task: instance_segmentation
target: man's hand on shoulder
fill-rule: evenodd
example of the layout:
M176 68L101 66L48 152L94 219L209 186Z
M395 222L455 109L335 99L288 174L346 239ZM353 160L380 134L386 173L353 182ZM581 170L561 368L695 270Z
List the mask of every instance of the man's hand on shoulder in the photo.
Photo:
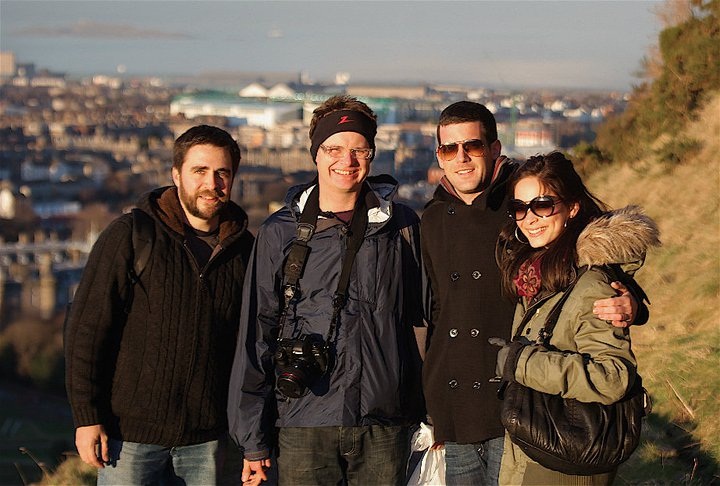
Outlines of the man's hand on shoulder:
M98 424L94 425L79 427L76 430L76 447L82 460L89 465L98 468L103 468L105 463L109 462L108 437L102 425Z
M625 285L619 282L612 282L611 286L618 292L618 296L595 301L593 307L593 312L598 318L606 321L616 327L626 327L631 326L637 316L638 308L638 303Z

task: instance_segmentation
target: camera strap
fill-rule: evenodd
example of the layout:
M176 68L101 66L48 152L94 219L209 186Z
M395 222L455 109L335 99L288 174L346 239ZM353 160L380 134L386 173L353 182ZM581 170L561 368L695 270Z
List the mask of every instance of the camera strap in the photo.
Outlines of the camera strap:
M299 287L298 283L303 274L310 250L308 243L314 234L320 210L319 203L319 184L317 184L310 193L298 222L296 238L291 247L283 270L285 283L283 288L284 298L284 305L280 320L280 327L278 336L281 337L286 320L287 311L290 303L297 294ZM340 312L346 302L351 270L356 255L363 242L368 222L367 211L368 207L367 200L369 189L365 182L361 188L349 228L343 224L343 231L347 237L347 244L343 258L343 263L337 289L333 297L333 313L326 341L330 341L334 334Z
M368 210L367 198L369 190L366 184L363 184L357 201L347 236L347 245L344 254L342 269L336 292L333 298L333 314L326 342L330 342L334 334L340 312L346 303L351 271L355 257L364 239L368 223L367 209Z
M314 233L318 216L320 212L319 203L319 184L316 185L309 195L304 208L300 216L296 231L296 239L292 244L283 271L285 279L284 294L286 307L289 302L295 295L298 289L298 283L303 273L310 250L308 244Z

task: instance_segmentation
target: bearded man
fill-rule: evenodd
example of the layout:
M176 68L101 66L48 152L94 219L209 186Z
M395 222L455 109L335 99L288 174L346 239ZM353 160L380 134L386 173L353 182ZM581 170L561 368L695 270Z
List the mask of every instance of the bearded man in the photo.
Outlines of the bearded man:
M126 214L111 222L94 244L69 314L65 336L67 390L76 428L76 445L82 460L98 469L98 484L216 484L223 481L223 462L229 446L226 412L228 386L238 328L244 276L254 238L247 228L247 214L229 198L241 156L238 145L225 130L201 124L183 133L174 143L172 175L174 185L155 189L141 198L134 215ZM144 249L152 248L141 272L134 266L141 251L136 240L140 225L149 228Z

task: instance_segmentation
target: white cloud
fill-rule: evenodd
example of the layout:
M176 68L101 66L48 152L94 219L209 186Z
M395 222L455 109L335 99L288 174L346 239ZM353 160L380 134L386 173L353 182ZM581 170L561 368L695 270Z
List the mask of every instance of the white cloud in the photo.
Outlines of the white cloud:
M142 29L130 25L99 22L85 19L81 19L73 23L57 26L32 26L14 30L14 35L32 37L65 37L88 38L103 38L116 39L120 38L147 39L192 39L193 37L185 33L172 32L149 29Z

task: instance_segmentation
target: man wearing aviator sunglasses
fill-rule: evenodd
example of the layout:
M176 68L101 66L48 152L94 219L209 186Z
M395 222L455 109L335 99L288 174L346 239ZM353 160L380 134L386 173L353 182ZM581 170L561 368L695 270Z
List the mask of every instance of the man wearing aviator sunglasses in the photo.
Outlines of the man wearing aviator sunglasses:
M501 155L501 143L498 139L495 118L484 105L467 101L460 101L449 106L441 113L437 131L437 160L445 174L421 218L421 244L427 279L428 293L426 314L429 320L427 354L423 369L423 385L428 413L434 426L436 447L445 446L446 484L497 484L503 447L504 430L499 420L500 402L496 397L496 385L487 381L494 376L497 351L488 342L488 338L499 335L509 338L513 311L513 304L501 296L501 278L495 258L495 249L500 230L507 220L507 207L512 218L520 220L526 217L528 210L542 218L552 215L561 200L543 196L529 202L513 201L508 206L506 182L517 166L514 162ZM619 326L627 326L637 314L635 302L624 287L619 287L623 296L596 302L599 317Z

